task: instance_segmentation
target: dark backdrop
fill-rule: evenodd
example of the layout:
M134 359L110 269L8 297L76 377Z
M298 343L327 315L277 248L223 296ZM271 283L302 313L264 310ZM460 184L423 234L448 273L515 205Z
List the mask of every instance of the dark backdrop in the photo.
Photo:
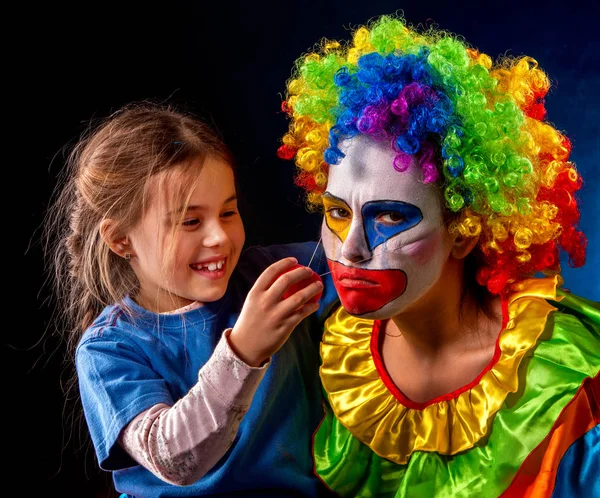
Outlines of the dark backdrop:
M73 408L64 400L64 349L56 337L44 332L50 317L38 229L64 158L63 147L77 138L90 118L104 116L134 99L164 99L183 106L216 124L239 160L245 205L244 213L249 242L266 244L318 238L319 218L305 211L300 192L292 183L293 163L281 161L274 155L288 123L280 111L281 95L295 59L321 37L346 38L348 27L365 22L370 17L403 9L409 23L438 24L441 28L464 35L468 42L494 57L501 54L534 56L555 82L547 101L550 120L571 138L574 146L572 157L587 182L579 195L583 212L580 226L589 236L588 264L582 269L564 268L565 286L594 300L600 300L598 269L600 263L599 214L600 146L600 56L598 3L585 0L533 2L419 2L313 0L295 3L223 2L164 2L132 4L82 3L73 9L52 4L37 8L27 4L5 19L4 95L7 108L14 112L14 117L3 117L11 133L4 134L5 170L11 174L5 186L5 218L15 224L5 237L14 253L6 259L5 286L6 325L4 347L7 357L5 378L9 387L4 406L11 422L3 426L9 436L5 454L10 463L4 482L16 481L23 496L112 497L107 477L99 471L83 430L72 421ZM13 280L18 283L16 314L11 293Z

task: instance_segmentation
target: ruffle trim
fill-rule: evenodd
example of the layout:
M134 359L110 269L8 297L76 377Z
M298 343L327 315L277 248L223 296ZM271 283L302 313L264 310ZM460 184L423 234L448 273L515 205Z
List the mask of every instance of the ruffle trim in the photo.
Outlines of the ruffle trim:
M518 368L524 356L534 347L545 328L548 314L555 310L546 300L560 301L555 290L563 283L559 275L553 278L534 278L523 281L516 285L503 304L503 329L499 334L493 359L474 381L453 392L424 403L415 403L406 398L387 375L379 356L377 340L379 322L350 316L341 306L326 322L321 347L322 364L320 370L321 379L335 416L356 438L368 446L378 455L399 464L406 464L413 451L433 451L449 456L473 447L487 432L493 418L504 402L508 394L518 390Z

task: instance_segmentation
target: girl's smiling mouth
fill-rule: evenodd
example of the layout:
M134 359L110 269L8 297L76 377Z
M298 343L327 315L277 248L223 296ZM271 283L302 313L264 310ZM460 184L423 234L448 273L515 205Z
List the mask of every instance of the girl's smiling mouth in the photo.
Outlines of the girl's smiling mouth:
M192 270L201 275L208 278L212 279L216 279L220 278L224 276L226 272L227 264L226 266L227 257L223 256L215 256L207 259L202 262L191 264L189 265Z

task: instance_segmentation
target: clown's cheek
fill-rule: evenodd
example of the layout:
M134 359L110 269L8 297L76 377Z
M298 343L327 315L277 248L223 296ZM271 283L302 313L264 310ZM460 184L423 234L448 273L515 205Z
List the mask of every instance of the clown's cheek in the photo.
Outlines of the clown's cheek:
M433 235L404 246L396 251L401 253L404 259L414 268L424 268L430 266L436 260L443 248L443 235L439 233Z
M341 252L342 243L337 236L332 233L329 228L325 226L321 233L321 241L325 254L328 259L338 260Z

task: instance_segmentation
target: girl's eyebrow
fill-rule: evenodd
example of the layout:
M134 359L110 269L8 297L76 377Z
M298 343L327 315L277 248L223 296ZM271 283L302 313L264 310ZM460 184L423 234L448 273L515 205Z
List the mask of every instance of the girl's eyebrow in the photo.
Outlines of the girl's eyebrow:
M180 215L183 211L200 210L207 210L210 208L205 205L189 205L185 207L182 206L178 208L167 213L167 217L175 213ZM223 206L229 203L237 200L237 194L233 194L223 201Z

